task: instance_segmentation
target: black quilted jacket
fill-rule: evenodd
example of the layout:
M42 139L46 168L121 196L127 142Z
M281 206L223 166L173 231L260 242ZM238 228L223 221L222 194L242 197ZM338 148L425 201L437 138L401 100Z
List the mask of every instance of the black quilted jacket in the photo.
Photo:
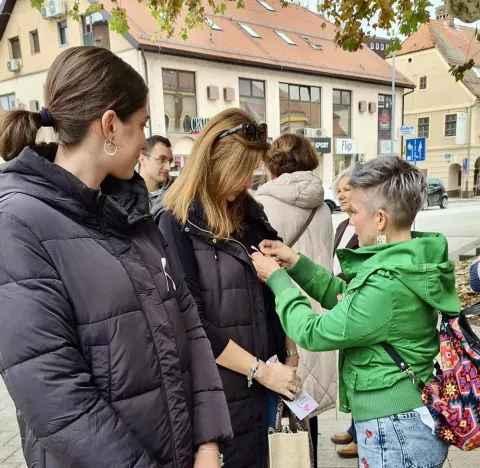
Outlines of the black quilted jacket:
M202 206L195 201L190 208L187 224L181 226L171 212L163 210L158 202L152 210L160 228L170 244L175 245L186 276L186 282L197 304L201 320L216 357L220 355L231 340L264 361L276 353L281 360L285 352L285 335L275 310L274 298L270 290L259 281L249 256L263 239L277 239L278 235L268 222L261 206L248 195L244 201L246 228L240 240L218 241L207 230ZM224 447L226 468L263 468L267 466L266 430L266 389L256 382L248 389L246 377L223 367L219 368L230 412L235 439Z
M171 253L150 216L147 189L138 175L127 183L111 178L102 183L101 191L89 189L73 176L52 162L56 152L55 144L26 149L14 160L0 167L0 371L16 406L25 457L30 468L192 468L194 448L205 441L228 441L232 435L227 405L210 344L201 325L195 303L183 281L180 266L171 261Z

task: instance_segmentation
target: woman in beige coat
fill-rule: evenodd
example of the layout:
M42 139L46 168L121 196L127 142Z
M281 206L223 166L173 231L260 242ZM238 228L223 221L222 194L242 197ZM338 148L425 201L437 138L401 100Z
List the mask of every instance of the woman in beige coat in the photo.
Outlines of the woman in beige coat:
M277 139L273 144L268 156L267 164L272 180L259 188L256 194L257 201L261 203L271 224L286 244L291 246L295 251L302 253L324 267L331 270L333 254L333 230L331 213L324 201L323 181L313 173L318 165L318 157L311 143L303 136L292 134L286 134ZM298 347L299 360L297 374L304 382L303 387L319 404L319 408L310 421L313 443L316 448L318 440L318 426L317 415L336 406L337 384L337 357L335 352L308 352ZM320 305L311 298L312 308L319 314L324 312ZM317 466L316 451L315 449L315 467Z

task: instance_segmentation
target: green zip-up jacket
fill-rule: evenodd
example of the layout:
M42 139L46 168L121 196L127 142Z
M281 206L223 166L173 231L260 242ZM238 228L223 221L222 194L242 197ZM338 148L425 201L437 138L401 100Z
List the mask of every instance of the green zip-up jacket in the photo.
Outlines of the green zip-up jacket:
M409 241L365 247L355 250L341 250L337 253L344 273L352 281L348 284L303 256L288 270L280 269L270 276L267 283L276 296L276 309L287 335L302 347L310 351L340 350L339 363L339 381L340 411L351 412L355 421L362 421L389 416L414 409L423 405L419 390L413 386L407 375L401 373L381 345L385 340L395 348L417 376L428 383L433 377L433 361L439 350L437 326L439 312L457 316L461 309L455 283L455 264L448 260L447 240L442 234L427 233L412 233L413 239ZM292 284L292 278L305 292L330 312L324 315L313 314L308 299Z

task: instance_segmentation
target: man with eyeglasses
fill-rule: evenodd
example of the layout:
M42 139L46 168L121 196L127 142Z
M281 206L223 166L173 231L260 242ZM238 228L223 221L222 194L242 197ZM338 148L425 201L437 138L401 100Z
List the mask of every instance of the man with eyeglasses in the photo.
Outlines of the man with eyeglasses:
M139 172L146 184L152 206L159 197L162 199L166 191L173 181L169 176L169 174L173 159L173 155L169 139L155 134L147 139L148 149L141 153L139 157Z

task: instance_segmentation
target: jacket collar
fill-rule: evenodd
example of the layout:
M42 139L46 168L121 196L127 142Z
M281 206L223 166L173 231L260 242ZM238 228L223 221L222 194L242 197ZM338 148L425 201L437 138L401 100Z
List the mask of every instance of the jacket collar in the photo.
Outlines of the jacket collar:
M127 230L135 224L149 217L149 205L148 192L142 178L137 173L130 181L124 181L108 176L101 185L100 190L90 189L72 174L53 163L58 148L57 144L43 144L36 147L26 147L17 158L4 164L0 169L0 177L2 181L0 192L0 197L13 193L24 193L39 199L73 219L81 223L98 227L103 223L108 230Z
M251 196L247 192L244 197L244 205L245 219L244 221L248 229L255 229L266 238L276 239L278 238L278 234L274 228L269 223L262 206ZM199 200L194 200L189 208L187 221L186 225L189 224L198 236L210 241L216 236L208 229L206 221L204 209Z

